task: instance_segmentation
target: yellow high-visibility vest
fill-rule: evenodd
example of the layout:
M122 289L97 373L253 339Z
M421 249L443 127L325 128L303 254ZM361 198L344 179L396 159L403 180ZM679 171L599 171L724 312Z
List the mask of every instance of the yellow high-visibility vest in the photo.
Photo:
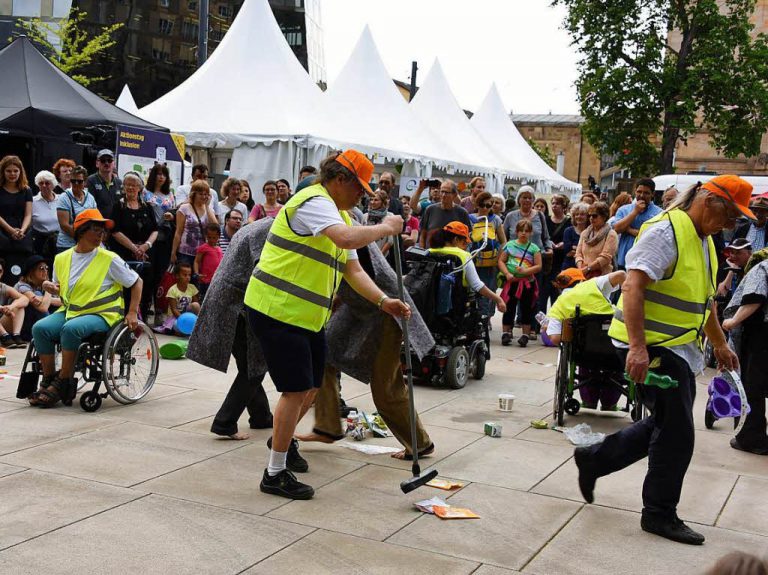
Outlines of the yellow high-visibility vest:
M717 266L717 256L712 238L708 236L709 264L705 261L701 240L688 214L680 209L675 209L656 216L642 225L637 240L652 226L667 219L672 225L677 251L677 259L670 275L649 285L646 289L644 300L644 327L646 344L650 346L676 346L698 340L710 313L711 300L715 293ZM609 331L610 337L629 344L629 337L624 321L622 296L619 300Z
M114 252L98 247L96 255L75 283L70 292L69 285L72 259L75 247L56 255L54 262L54 266L56 277L60 285L60 291L59 295L63 303L62 307L58 312L66 313L66 319L89 314L99 315L111 326L115 324L122 319L124 312L123 287L115 282L105 290L101 290L113 259L117 257Z
M581 315L613 315L613 307L597 286L597 277L583 282L570 289L563 292L549 310L546 315L551 318L561 321L574 317L576 306L579 306Z
M429 252L434 254L443 255L450 255L458 257L463 265L470 259L470 254L466 251L454 246L448 246L441 248L430 248ZM467 287L468 285L464 271L462 269L462 286Z
M259 261L248 284L244 301L247 306L279 321L318 333L329 319L334 295L341 283L347 259L347 250L338 247L326 236L299 235L291 227L290 217L306 202L315 197L324 197L333 201L325 188L319 183L302 190L291 198L277 216L271 227ZM351 225L351 220L347 212L339 210L346 225Z

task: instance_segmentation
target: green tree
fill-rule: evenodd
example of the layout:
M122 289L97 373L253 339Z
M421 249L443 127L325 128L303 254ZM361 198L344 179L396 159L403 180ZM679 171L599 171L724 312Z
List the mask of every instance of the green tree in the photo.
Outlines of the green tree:
M527 142L532 149L540 156L542 160L550 166L554 168L556 167L556 161L551 152L548 146L544 145L544 146L539 145L537 142L530 138L527 138Z
M672 173L675 146L697 131L708 130L712 145L727 157L759 155L761 138L768 128L768 45L765 34L755 34L749 19L755 8L754 0L554 0L552 5L563 5L569 10L564 24L580 54L577 88L585 121L584 133L591 144L606 153L618 155L620 164L637 174Z
M120 23L102 27L98 33L93 35L88 32L83 24L87 13L74 7L70 12L69 17L58 22L47 22L37 18L16 20L16 35L25 35L42 50L53 64L80 84L87 87L94 83L106 80L104 76L87 76L84 71L95 59L104 55L115 45L114 33L125 25Z

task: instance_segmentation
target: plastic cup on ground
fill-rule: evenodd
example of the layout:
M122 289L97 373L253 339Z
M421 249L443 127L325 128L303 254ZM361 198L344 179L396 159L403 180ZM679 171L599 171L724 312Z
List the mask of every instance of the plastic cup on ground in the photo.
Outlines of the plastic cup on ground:
M514 400L517 399L515 395L507 393L503 393L498 395L499 410L505 412L511 412L513 409Z

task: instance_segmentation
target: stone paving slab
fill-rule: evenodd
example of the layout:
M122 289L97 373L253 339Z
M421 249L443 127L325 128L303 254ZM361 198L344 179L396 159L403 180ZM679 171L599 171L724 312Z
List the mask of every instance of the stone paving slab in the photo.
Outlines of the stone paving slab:
M412 502L421 499L420 495L431 497L425 490L403 496L399 488L400 482L410 476L409 472L378 466L368 465L316 490L315 499L307 501L294 501L266 515L273 518L380 541L390 536L418 517L418 513L412 506Z
M479 569L472 574L475 575L509 575L515 573L519 573L519 571L504 569L504 568L488 565L482 565Z
M174 427L215 414L226 396L222 393L200 390L186 390L184 392L144 402L138 402L129 406L126 410L118 404L114 403L98 412L105 417L116 417L120 419L160 427Z
M522 571L527 574L546 575L554 574L571 575L642 575L668 573L679 575L700 575L713 565L717 559L729 552L737 550L763 555L768 552L768 538L693 524L693 528L702 532L707 539L703 546L691 546L679 544L645 532L640 529L640 515L636 513L586 505Z
M498 405L498 395L502 393L510 393L516 396L515 405L526 404L537 406L551 405L554 392L554 383L547 380L527 379L519 373L513 378L508 370L504 372L495 373L488 371L484 379L461 391L461 398L487 401L489 405L494 407Z
M201 441L198 435L132 423L126 423L25 450L0 458L3 462L55 473L127 487L236 448L236 442Z
M513 412L503 412L498 409L498 401L495 394L492 399L479 400L472 398L459 397L421 414L422 420L426 426L435 425L443 427L477 433L484 434L484 423L489 421L501 423L503 436L511 437L524 430L530 426L530 421L536 419L547 418L551 410L549 406L543 407L529 405L515 402Z
M718 527L753 533L768 536L768 479L760 479L752 477L742 476L738 480L717 522Z
M116 425L116 420L101 417L96 414L89 414L82 412L79 408L46 409L28 407L0 413L0 455L6 454L51 442L90 431Z
M0 478L0 549L5 548L140 497L142 495L130 490L93 482L75 479L31 470Z
M708 525L714 525L720 512L729 496L738 477L736 474L710 468L693 465L687 471L678 512L682 519ZM601 478L597 481L595 492L595 501L598 505L640 512L642 508L642 488L647 469L647 459L608 476ZM538 493L583 502L578 486L577 466L571 461L561 467L531 491Z
M437 551L453 556L503 567L521 569L582 506L578 504L558 499L485 485L471 484L452 497L449 502L453 506L468 508L480 515L481 519L463 520L443 520L431 515L424 515L386 541L420 549Z
M0 556L0 572L18 574L93 574L118 573L150 575L187 574L233 574L242 571L310 533L312 529L298 525L160 496L148 496L107 511L4 551Z
M133 490L167 495L182 499L261 515L287 504L288 500L261 493L258 487L267 463L267 451L264 447L257 450L238 449L134 486ZM296 475L300 480L308 483L317 489L363 466L363 463L317 454L311 460L309 473Z
M569 459L572 455L572 448L553 446L513 439L484 437L470 448L463 450L449 457L440 463L440 472L447 476L488 485L524 490L528 490L538 483Z
M369 575L401 575L405 573L416 573L426 575L460 575L476 573L477 563L462 560L435 553L421 551L322 530L318 530L244 572L244 575L293 575L299 573L305 573L315 575L335 575L341 573L363 573Z
M10 475L21 472L26 470L26 468L9 465L0 463L0 477L4 477Z

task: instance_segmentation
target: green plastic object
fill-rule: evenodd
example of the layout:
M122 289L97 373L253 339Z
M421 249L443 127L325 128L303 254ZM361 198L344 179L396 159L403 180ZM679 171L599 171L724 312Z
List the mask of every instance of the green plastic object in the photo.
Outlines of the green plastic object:
M159 351L162 358L171 360L182 359L184 358L188 347L188 340L184 339L178 339L166 343L161 346Z
M678 381L673 379L669 376L661 375L655 373L651 371L648 371L644 384L647 386L654 386L663 389L678 388ZM632 380L628 373L624 373L625 380L631 382Z

